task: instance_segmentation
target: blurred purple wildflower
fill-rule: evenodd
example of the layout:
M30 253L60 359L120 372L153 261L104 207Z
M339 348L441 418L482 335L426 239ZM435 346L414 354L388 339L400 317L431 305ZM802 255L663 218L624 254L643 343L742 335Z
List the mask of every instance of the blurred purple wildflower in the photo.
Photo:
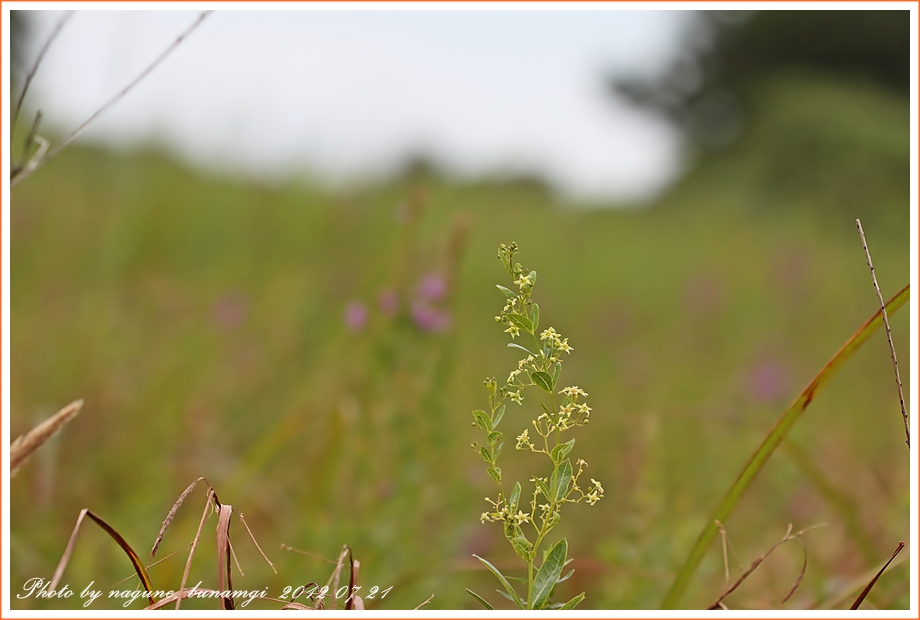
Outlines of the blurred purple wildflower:
M365 304L360 301L353 301L345 308L344 319L346 327L352 331L356 332L363 329L367 322L369 313Z
M771 402L781 397L787 392L789 381L788 374L784 366L776 362L766 361L758 364L751 368L748 375L747 387L754 400L762 402Z
M413 319L415 323L422 331L429 332L437 332L444 331L450 325L451 317L449 311L436 308L423 301L417 301L412 304L411 313Z
M429 273L422 278L417 286L416 293L420 299L430 301L436 301L441 299L447 294L447 283L444 277L436 273Z
M399 309L399 298L396 291L388 288L381 291L378 296L378 307L383 315L390 317L396 314Z
M241 293L229 293L222 296L214 302L211 311L213 321L220 327L228 330L236 327L244 321L248 314L248 309L249 305L247 297Z

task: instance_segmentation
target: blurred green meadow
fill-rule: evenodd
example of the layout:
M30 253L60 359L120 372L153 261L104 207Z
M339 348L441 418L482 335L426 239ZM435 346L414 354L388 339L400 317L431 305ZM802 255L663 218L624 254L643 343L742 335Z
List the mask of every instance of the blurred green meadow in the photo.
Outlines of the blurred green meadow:
M454 180L423 164L388 182L333 191L304 183L271 186L194 171L158 152L113 153L75 145L11 193L11 431L14 438L70 401L85 399L81 413L11 481L11 578L14 608L67 609L80 603L14 598L29 577L50 578L82 507L102 515L145 558L170 507L188 483L204 475L224 502L240 512L279 572L270 572L236 520L230 529L245 576L234 575L234 587L270 591L326 580L343 543L361 560L360 584L392 589L383 600L366 600L369 609L411 609L434 594L426 609L477 609L468 586L501 607L494 579L471 555L482 555L513 576L521 565L498 526L478 521L496 487L470 443L481 439L469 413L486 405L485 377L504 378L519 358L494 318L504 301L495 284L510 285L496 254L499 243L518 242L521 262L540 274L535 293L544 326L554 326L575 347L559 380L585 389L594 410L588 432L578 433L577 449L607 493L596 506L569 506L552 539L567 536L575 575L560 586L559 601L586 591L582 609L657 608L717 502L786 407L878 306L854 220L861 217L883 294L889 299L909 281L908 103L870 85L789 75L763 84L760 113L737 145L691 165L687 176L652 205L630 208L569 203L534 179ZM800 587L784 608L807 608L859 587L839 604L848 607L875 568L909 535L909 462L887 343L880 331L818 396L726 523L732 578L781 539L789 523L797 529L824 524L803 536L809 559ZM104 590L133 572L121 551L100 529L84 526L62 581L78 591L91 581ZM726 603L732 608L775 608L800 574L802 548L792 543L777 550ZM179 552L149 570L156 587L176 589L205 501L205 485L185 500L157 556ZM528 401L505 415L504 479L527 481L539 460L509 443L538 413ZM692 609L710 605L726 585L720 541L715 541L681 605ZM884 575L863 607L908 608L909 574L906 562ZM905 309L890 320L906 396L910 400L909 320ZM189 582L215 583L212 515L198 549ZM280 550L282 543L316 555ZM188 609L214 607L187 600Z

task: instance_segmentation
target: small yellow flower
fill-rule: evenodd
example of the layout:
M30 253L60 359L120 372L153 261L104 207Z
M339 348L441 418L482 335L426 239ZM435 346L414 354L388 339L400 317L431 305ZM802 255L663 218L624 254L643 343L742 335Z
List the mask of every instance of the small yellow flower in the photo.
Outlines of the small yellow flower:
M558 335L554 328L550 327L541 333L541 341L544 341L548 339L554 340Z

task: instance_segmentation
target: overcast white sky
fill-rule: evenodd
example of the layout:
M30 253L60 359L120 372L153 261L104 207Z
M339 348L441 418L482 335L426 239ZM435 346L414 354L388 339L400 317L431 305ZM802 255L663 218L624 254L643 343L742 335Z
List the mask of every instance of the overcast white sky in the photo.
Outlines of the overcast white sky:
M215 12L161 66L90 128L82 140L127 146L154 139L197 165L270 176L303 175L340 182L394 171L411 154L424 153L460 175L535 173L577 198L631 200L650 196L676 177L680 167L678 135L671 127L611 97L603 79L612 72L643 73L659 71L676 53L691 16L681 11L632 11L592 4L590 10L547 10L545 5L530 5L529 10L469 10L292 10L226 8ZM29 93L28 104L43 109L45 122L68 133L131 80L197 18L196 11L86 10L74 15L48 53ZM63 13L36 12L32 57Z

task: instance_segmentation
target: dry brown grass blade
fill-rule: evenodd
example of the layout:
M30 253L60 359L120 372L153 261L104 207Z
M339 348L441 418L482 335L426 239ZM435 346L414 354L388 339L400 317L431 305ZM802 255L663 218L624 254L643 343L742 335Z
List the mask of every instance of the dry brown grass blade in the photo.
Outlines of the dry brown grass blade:
M205 593L215 598L219 595L218 591L210 589L193 587L194 588L183 588L144 608L146 610L153 610L160 609L173 602L178 602L189 597L194 593Z
M180 549L164 556L154 562L149 562L145 565L148 570L153 567L184 551ZM133 573L112 584L113 589L116 586L121 584L136 577L136 573ZM185 548L186 550L190 548L192 543L190 543Z
M230 536L229 531L232 514L232 509L230 505L220 505L216 533L218 578L218 591L223 592L229 592L230 596L221 596L221 608L225 610L233 610L235 606L232 596L232 589Z
M34 452L78 414L84 403L81 398L72 402L44 421L23 435L19 437L10 445L10 477L14 476L30 455Z
M794 594L800 585L802 580L804 577L807 567L808 558L807 553L807 548L801 540L797 538L793 539L799 543L802 548L803 554L803 563L797 578L795 582L785 596L781 599L780 604L781 605L785 604Z
M204 477L199 477L188 486L180 495L168 513L159 531L150 553L150 559L154 557L169 525L170 525L178 510L186 498L194 489L199 482L203 481L208 482ZM211 492L208 493L208 503L210 503Z
M278 574L276 569L272 562L271 562L258 543L247 524L241 511L238 515L240 520L250 537L256 547L263 558L272 570L276 575Z
M338 557L335 568L327 581L326 586L329 589L331 585L331 592L336 592L339 587L339 580L341 571L343 567L346 554L350 554L351 550L348 545L344 545L343 548Z
M725 589L715 602L708 607L707 610L712 610L724 608L723 600L737 589L775 550L790 540L796 540L801 544L804 551L805 547L797 538L809 530L819 526L814 526L792 533L792 525L790 524L787 529L786 533L779 542L778 542L764 554L753 561L750 565L732 585ZM807 554L799 575L795 583L782 601L783 604L794 594L801 582L807 563Z
M862 591L849 609L853 610L858 609L875 584L891 563L904 547L905 543L901 541L889 559L881 568L878 572Z
M188 578L195 550L202 534L204 523L209 513L212 500L216 502L216 495L213 489L209 487L205 505L195 537L192 542L180 585L179 592L184 591ZM176 598L176 610L180 609L182 597Z
M284 543L279 546L282 550L295 552L304 555L318 559L323 561L329 564L335 565L336 561L328 559L328 558L318 553L301 550L293 547Z
M432 599L433 601L434 594L431 595L431 596L415 608L413 609L417 610L421 609L424 605L428 604Z
M876 574L881 567L886 564L880 562L877 566L865 571L860 575L850 580L825 600L816 603L810 608L822 610L835 609L840 609L842 605L849 605L853 597L864 588L866 583ZM886 570L890 571L909 561L910 556L909 552L899 554L892 562L891 560Z
M285 603L281 610L314 610L314 608L298 602L288 602L290 603Z
M354 598L356 591L355 587L357 586L358 574L360 567L360 562L354 559L351 549L349 547L350 572L348 596L346 600L346 610L350 610L354 609Z
M156 602L150 594L154 589L144 566L139 557L120 534L97 515L88 509L82 509L78 517L70 538L47 589L52 591L56 589L73 551L78 533L85 517L88 517L109 535L122 549L130 559L148 595L148 600L152 605Z

